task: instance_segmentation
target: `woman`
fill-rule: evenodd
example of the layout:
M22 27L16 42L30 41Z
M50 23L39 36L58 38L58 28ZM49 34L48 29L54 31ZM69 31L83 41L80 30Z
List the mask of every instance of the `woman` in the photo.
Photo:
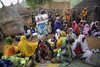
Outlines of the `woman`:
M55 19L54 26L54 31L55 33L57 29L60 29L61 31L61 21L60 23L59 18L58 16L56 21Z
M34 66L34 57L35 55L34 54L38 44L38 42L33 43L29 42L26 40L26 36L24 34L22 37L21 35L20 41L20 43L19 41L17 48L18 46L18 49L23 57L29 57L30 61L29 65L27 66L29 67Z
M60 37L58 39L56 45L57 43L57 48L61 48L63 39L67 40L66 39L66 33L63 31L60 32Z
M53 52L50 45L43 36L39 41L38 46L36 53L37 55L36 61L39 62L45 62L45 60L50 59L53 57Z
M4 56L10 57L11 56L17 53L17 47L13 46L12 43L13 41L11 37L7 37L5 40L5 44L4 48L3 52L4 50Z
M53 35L53 37L47 41L51 44L51 45L54 50L56 47L56 43L60 36L60 34L61 30L59 29L57 29L55 35Z
M85 24L83 29L83 33L84 35L88 35L90 30L90 26L87 24Z
M90 62L90 59L92 55L92 53L89 48L88 45L88 44L85 38L85 35L79 35L78 39L75 41L72 47L73 54L76 56L75 52L74 52L77 46L77 43L80 43L81 45L82 50L83 54L82 54L81 58L86 58L85 62L86 60L86 62Z
M68 42L72 45L72 43L76 40L76 36L73 32L73 30L74 29L70 28L68 30L67 38Z
M75 34L78 35L80 34L80 29L77 23L75 22L77 21L73 21L72 26L73 29Z
M36 47L37 49L38 42L32 43L31 43L26 40L26 36L22 35L24 36L21 36L20 41L18 44L18 46L17 46L19 51L21 52L23 56L28 57L32 56L34 54Z

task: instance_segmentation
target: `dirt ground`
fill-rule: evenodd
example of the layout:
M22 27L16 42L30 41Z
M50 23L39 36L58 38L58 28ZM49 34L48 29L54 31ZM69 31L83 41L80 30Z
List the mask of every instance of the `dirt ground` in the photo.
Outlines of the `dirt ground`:
M86 38L90 48L93 49L100 49L100 38L94 37L90 36L92 37L88 37Z

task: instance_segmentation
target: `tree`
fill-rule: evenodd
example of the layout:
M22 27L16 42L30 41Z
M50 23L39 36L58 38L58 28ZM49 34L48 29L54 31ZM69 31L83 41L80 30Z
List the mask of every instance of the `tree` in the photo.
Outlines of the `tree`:
M53 0L26 0L27 4L32 8L34 9L40 6L41 5L42 5L47 2L51 2Z

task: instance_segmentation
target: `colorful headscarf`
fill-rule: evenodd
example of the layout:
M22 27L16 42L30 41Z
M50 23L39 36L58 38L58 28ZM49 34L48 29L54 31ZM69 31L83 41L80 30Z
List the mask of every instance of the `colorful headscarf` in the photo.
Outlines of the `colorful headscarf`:
M90 30L90 26L87 24L86 23L83 30L83 34L88 34L89 30Z
M24 36L21 36L20 41L18 44L18 49L22 54L24 56L29 57L33 55L35 51L36 47L37 49L38 42L32 43L31 43L26 40L26 36L22 35Z
M60 37L57 42L57 48L61 48L63 42L66 42L62 40L65 39L66 39L66 34L63 30L62 32L61 30Z
M5 40L5 45L11 45L13 40L11 37L7 37Z
M77 23L75 22L77 21L73 21L72 26L73 29L76 34L80 34L80 29Z
M76 29L77 25L78 26L75 20L74 22L73 20L72 27L75 31Z
M60 36L62 37L66 37L66 33L63 31L61 31Z

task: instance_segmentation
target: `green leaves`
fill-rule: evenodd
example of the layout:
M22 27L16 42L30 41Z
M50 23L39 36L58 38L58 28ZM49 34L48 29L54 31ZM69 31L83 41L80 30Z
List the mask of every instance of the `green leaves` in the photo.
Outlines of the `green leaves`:
M42 5L47 2L51 2L53 0L26 0L27 4L33 9L34 9L40 6L41 5Z

